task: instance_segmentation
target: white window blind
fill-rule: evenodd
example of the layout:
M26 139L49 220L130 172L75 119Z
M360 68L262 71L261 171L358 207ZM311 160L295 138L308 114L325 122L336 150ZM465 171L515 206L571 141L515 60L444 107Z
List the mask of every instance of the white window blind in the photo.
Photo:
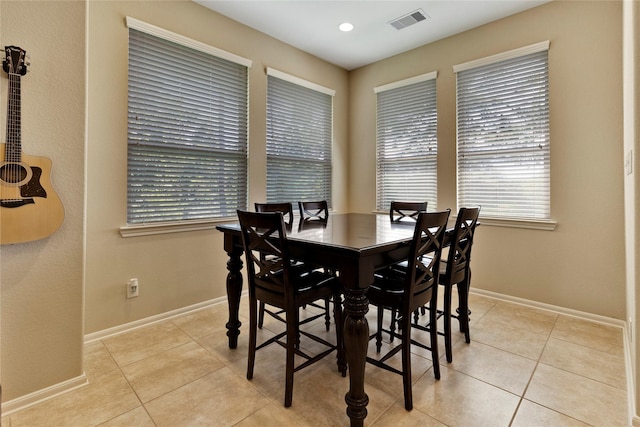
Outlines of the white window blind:
M192 43L196 48L175 41L170 32L166 38L150 34L161 32L155 27L149 26L153 31L146 32L135 29L141 25L129 25L128 139L128 180L127 221L131 224L218 218L235 216L237 209L247 207L247 127L248 69L247 65L213 55L196 42Z
M548 68L548 41L540 44L453 68L457 73L457 156L458 178L458 206L482 205L482 216L505 219L550 220L550 146L549 123Z
M420 202L427 201L430 207L437 206L437 117L436 94L436 72L403 81L375 88L377 95L377 134L376 138L377 166L376 180L377 184L377 209L383 211L389 209L391 201L407 201Z
M331 207L332 174L332 91L310 83L301 86L302 81L268 68L267 114L267 203L326 200Z

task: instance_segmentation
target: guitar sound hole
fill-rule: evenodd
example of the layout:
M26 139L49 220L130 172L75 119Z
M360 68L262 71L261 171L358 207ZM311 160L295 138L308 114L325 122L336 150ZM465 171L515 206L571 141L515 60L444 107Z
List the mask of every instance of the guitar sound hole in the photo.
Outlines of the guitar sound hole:
M28 176L28 172L26 168L19 164L12 163L0 166L0 179L5 182L11 184L16 184L21 182L25 180Z

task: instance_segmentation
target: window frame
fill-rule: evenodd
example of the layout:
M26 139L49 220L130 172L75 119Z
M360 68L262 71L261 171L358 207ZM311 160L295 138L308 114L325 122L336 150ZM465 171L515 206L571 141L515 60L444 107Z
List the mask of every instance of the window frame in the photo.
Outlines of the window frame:
M333 183L333 121L334 110L333 101L336 91L267 66L266 71L267 88L266 113L266 180L265 194L267 203L273 203L326 200L330 209L332 205ZM295 189L284 193L278 192L283 187L281 183L293 167L297 167L304 162L308 165L317 165L314 171L325 179L320 185L320 194L308 195L308 191ZM290 102L303 100L305 94L311 102L307 105L291 107ZM291 91L292 99L275 99L276 103L272 104L273 96L281 95L286 91ZM308 125L303 133L297 125L301 120L308 120ZM299 141L289 150L282 149L289 144L289 140ZM313 154L323 159L308 157L302 152ZM296 180L297 184L309 185L314 182L301 182ZM296 119L296 126L290 125L292 117ZM323 144L317 149L310 149L317 143ZM282 156L277 153L284 153L285 151L292 156ZM273 174L274 168L284 174Z
M246 168L247 186L245 193L245 208L248 202L248 165L249 93L249 71L252 61L206 44L130 17L126 17L125 23L129 33L132 29L153 36L168 42L176 43L186 48L195 50L241 66L246 67L246 125L246 135L244 139L245 147L244 151ZM176 220L141 222L135 222L129 223L129 203L127 199L127 224L119 228L122 237L129 237L208 229L214 228L216 224L234 219L230 217L217 217ZM127 193L129 193L129 180L127 176ZM127 173L129 176L129 166L127 166ZM126 148L129 152L129 142Z
M437 70L373 88L376 95L376 212L388 212L391 201L428 202L428 208L437 209L438 192L437 183L438 146L437 131L438 122L437 117ZM409 162L416 168L421 156L400 156L396 155L384 156L380 155L385 151L394 152L393 148L401 148L407 145L415 146L417 135L394 136L394 142L383 136L388 130L400 128L401 132L415 131L415 124L416 114L420 115L422 123L420 128L424 130L433 130L422 138L423 150L429 153L423 164L418 167L425 167L422 172L427 180L432 181L432 187L426 193L434 193L431 200L428 195L423 197L410 194L396 197L392 195L381 198L384 194L392 193L381 186L386 182L388 186L392 184L383 180L382 164L388 165ZM406 92L420 84L430 85L422 88L430 94L425 102L422 98L414 99L409 109L406 104L410 98ZM417 111L420 106L433 108L421 112ZM398 96L402 98L401 102L394 101L393 98ZM381 97L381 93L390 96L386 99ZM381 113L381 106L389 109ZM407 175L415 177L415 170ZM426 105L420 105L424 102L431 103ZM412 117L406 117L410 112ZM427 169L433 167L432 172ZM411 123L406 122L413 119Z
M457 195L456 199L458 206L471 205L473 203L461 200L460 181L460 159L461 155L460 138L459 95L459 73L485 66L495 66L504 61L515 60L522 57L544 51L548 53L550 44L548 40L527 46L453 66L453 71L456 75L456 187ZM549 125L550 117L548 102L549 75L547 70L546 80L547 88L547 117L547 162L548 174L546 178L548 188L547 192L548 214L545 218L489 215L481 211L482 224L508 227L527 228L542 230L554 230L558 224L551 218L551 167L550 156L551 152L550 143L551 138Z

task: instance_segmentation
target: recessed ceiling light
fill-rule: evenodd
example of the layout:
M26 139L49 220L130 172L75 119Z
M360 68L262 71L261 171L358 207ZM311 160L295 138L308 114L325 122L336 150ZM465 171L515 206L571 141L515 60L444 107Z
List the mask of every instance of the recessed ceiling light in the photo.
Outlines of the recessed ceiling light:
M353 24L346 22L342 23L341 23L338 28L342 31L344 32L348 32L353 30L354 27Z

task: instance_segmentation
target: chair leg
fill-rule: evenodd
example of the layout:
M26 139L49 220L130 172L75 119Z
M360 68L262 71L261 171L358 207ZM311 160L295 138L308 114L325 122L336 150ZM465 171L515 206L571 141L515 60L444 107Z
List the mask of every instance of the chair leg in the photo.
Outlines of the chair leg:
M251 380L253 376L254 367L255 361L256 347L257 335L257 301L255 297L249 296L249 312L250 316L249 329L248 361L247 370L247 379Z
M390 342L394 342L394 335L396 330L397 320L397 310L393 308L392 307L391 311L390 332Z
M466 343L470 343L469 320L469 309L468 305L469 287L469 280L465 280L458 284L459 305L458 312L459 310L458 317L461 332L464 332L465 338Z
M258 319L257 327L261 329L262 329L264 320L265 304L264 302L260 302L259 304Z
M325 323L327 333L329 330L330 332L330 299L328 298L326 299L325 300Z
M380 353L382 344L382 328L383 320L384 308L380 306L378 306L377 311L377 320L376 343L376 349L377 353ZM391 339L393 339L393 332L391 332ZM392 317L393 315L394 310L392 308Z
M440 378L439 353L438 348L438 342L437 319L437 301L431 301L429 308L430 324L434 326L429 329L430 335L430 343L432 362L433 364L434 376L438 381Z
M290 407L292 403L293 382L294 370L294 362L295 348L297 341L298 328L297 328L299 317L297 308L286 313L286 327L287 331L286 354L285 389L285 396L284 407Z
M448 363L452 363L452 353L451 322L451 313L452 285L448 284L444 284L444 326L445 348L446 358ZM432 326L436 324L430 316ZM437 326L431 329L437 329Z
M401 317L400 321L402 333L402 370L404 394L405 408L407 411L412 410L413 406L412 401L411 364L411 315Z
M346 377L347 367L346 359L344 351L343 321L341 296L339 292L334 293L334 320L336 331L337 360L338 370L344 378Z

